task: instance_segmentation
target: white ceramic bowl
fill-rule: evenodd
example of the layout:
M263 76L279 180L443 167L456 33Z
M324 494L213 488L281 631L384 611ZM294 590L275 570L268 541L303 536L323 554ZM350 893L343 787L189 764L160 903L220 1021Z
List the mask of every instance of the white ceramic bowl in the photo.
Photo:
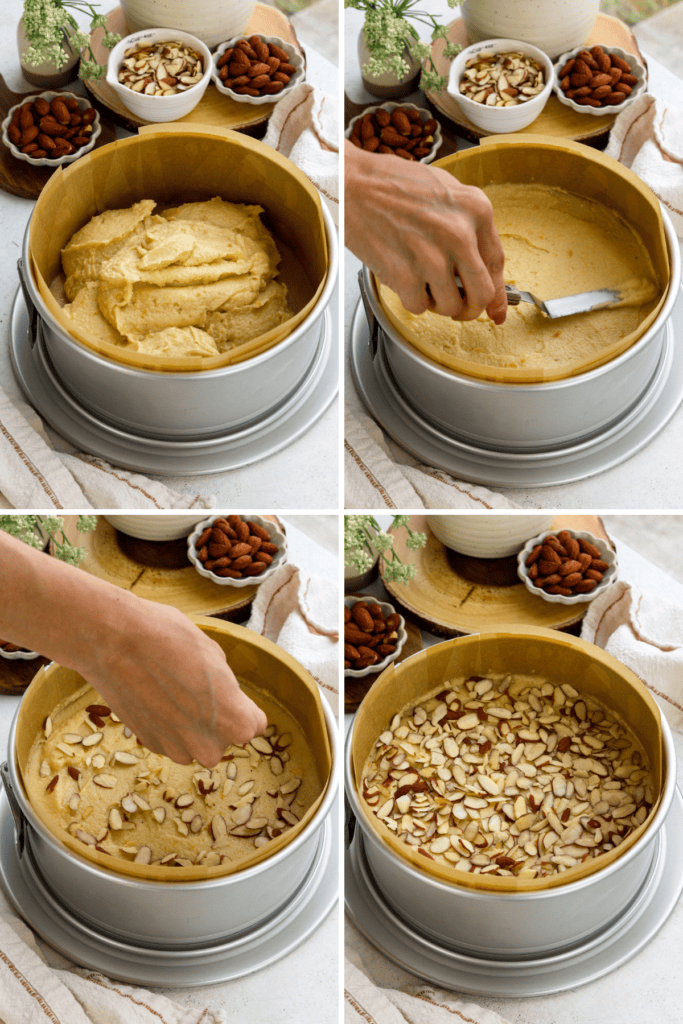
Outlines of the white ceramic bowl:
M128 515L107 515L103 518L116 529L130 536L140 539L152 541L168 541L188 536L194 526L201 520L205 518L205 513L191 515L170 513L159 515L154 514Z
M219 585L240 588L259 585L274 574L287 560L287 548L285 535L271 522L257 515L250 514L247 518L266 529L269 534L271 542L278 545L279 550L273 557L273 561L261 575L233 579L226 577L220 577L211 571L206 569L196 556L196 542L206 528L212 525L218 519L225 518L228 513L218 513L204 520L198 524L188 538L188 557L199 574Z
M0 645L0 657L1 657L7 660L32 660L41 657L39 653L34 651L22 650L12 652L6 651Z
M92 106L90 99L73 93L50 90L32 95L25 96L21 103L11 107L2 123L2 141L9 149L14 157L35 166L44 166L55 167L74 162L81 156L93 149L97 139L101 133L101 123L100 116L97 112L92 125L92 131L90 141L85 145L72 154L56 158L47 157L36 159L31 159L30 155L22 153L20 148L11 142L8 133L8 129L15 111L25 103L42 97L49 102L56 97L65 98L71 98L77 100L80 110L84 111Z
M534 586L533 581L529 578L528 569L525 563L534 546L542 542L549 535L556 535L558 531L554 530L547 530L528 541L518 555L518 575L530 593L550 603L559 603L567 605L573 605L592 601L617 580L618 568L616 554L603 539L597 537L588 532L570 530L566 531L575 539L583 539L595 546L600 551L601 559L610 566L603 574L603 579L590 593L568 596L557 594L549 594L539 587Z
M463 113L472 123L490 133L514 133L534 122L542 111L551 93L553 85L553 67L549 57L535 46L518 40L497 38L486 40L471 45L461 51L451 64L447 92L459 105ZM545 68L545 86L539 94L526 102L507 107L490 107L472 100L460 93L459 86L468 60L481 54L501 53L519 51L533 58Z
M407 640L407 633L405 627L405 619L401 615L399 626L397 630L398 635L395 652L375 664L360 670L344 669L344 677L359 678L383 671L390 664L397 659ZM346 596L344 602L346 607L350 608L360 600L379 605L385 617L396 613L396 608L388 603L366 597Z
M218 60L227 49L234 46L241 39L246 39L244 35L238 36L220 45L214 53L211 65L211 72L214 83L218 90L237 102L253 105L260 105L276 103L286 95L291 92L293 88L305 79L305 70L303 57L292 44L286 42L278 37L263 35L259 33L255 33L265 44L270 43L284 50L288 55L289 61L296 69L295 73L290 77L290 81L278 94L254 97L237 93L233 89L226 87L219 77Z
M174 121L188 114L200 101L211 79L212 59L209 49L200 39L187 33L173 29L159 28L142 30L125 37L113 48L109 55L107 68L106 81L113 88L127 108L135 115L151 123ZM184 43L202 56L204 72L200 82L183 92L164 96L150 96L135 92L118 81L118 75L126 50L135 44L160 42L161 41L175 41Z
M349 140L354 125L358 120L363 118L367 113L372 113L379 109L387 110L390 114L397 107L414 109L419 111L423 122L431 119L435 120L432 116L431 112L424 107L420 107L415 104L397 101L389 101L382 104L365 108L361 114L351 120L345 132L345 138ZM432 162L435 158L443 142L443 138L439 121L433 135L433 142L429 153L424 157L418 161L425 164Z
M553 90L562 104L581 114L588 114L594 116L602 116L619 113L635 99L647 90L646 74L644 68L633 54L628 53L619 47L602 46L603 51L608 54L615 54L627 62L631 68L631 74L638 78L637 84L632 87L632 92L621 104L597 108L586 105L581 105L566 96L560 86L560 81L559 73L569 60L577 56L580 51L587 48L587 43L559 56L553 70Z
M467 514L461 515L451 514L449 515L430 515L426 517L431 530L440 542L459 553L480 558L500 558L516 554L521 546L531 535L543 530L549 530L555 517L547 514L503 514L481 515Z

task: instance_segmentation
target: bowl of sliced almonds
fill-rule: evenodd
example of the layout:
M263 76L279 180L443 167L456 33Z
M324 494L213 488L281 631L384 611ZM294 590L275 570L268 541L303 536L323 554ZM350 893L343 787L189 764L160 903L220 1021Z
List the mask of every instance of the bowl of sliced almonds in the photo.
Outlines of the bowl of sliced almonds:
M490 133L512 133L528 126L540 115L552 91L553 83L553 66L547 55L532 45L518 40L492 39L476 43L462 50L451 65L447 91L456 100L465 116L476 126Z
M111 50L108 60L106 80L129 110L137 116L151 122L174 121L188 114L200 101L211 79L212 60L210 51L201 40L189 34L172 29L157 28L139 31L124 38Z

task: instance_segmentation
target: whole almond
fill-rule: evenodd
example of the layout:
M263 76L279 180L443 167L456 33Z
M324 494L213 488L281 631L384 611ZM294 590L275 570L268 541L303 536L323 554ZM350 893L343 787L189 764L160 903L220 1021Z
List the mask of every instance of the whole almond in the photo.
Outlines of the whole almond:
M352 618L362 631L372 633L374 626L374 620L365 607L360 606L357 602L352 608Z
M50 105L47 100L41 97L37 97L34 101L33 105L37 114L41 117L47 115L50 111Z
M391 123L400 135L409 136L411 131L411 124L404 111L397 107L391 114Z
M280 61L287 64L289 60L289 56L286 51L274 44L270 43L269 42L268 47L270 55L277 57Z
M253 78L264 74L270 77L270 72L271 70L266 63L257 62L252 64L248 72L246 72L250 78Z
M59 123L68 125L71 124L71 113L66 106L61 98L55 97L50 103L50 109L56 121Z
M251 533L265 542L270 542L270 535L266 529L253 521L247 520L247 524Z
M268 95L280 93L284 87L283 82L272 82L262 88L261 93L264 95Z

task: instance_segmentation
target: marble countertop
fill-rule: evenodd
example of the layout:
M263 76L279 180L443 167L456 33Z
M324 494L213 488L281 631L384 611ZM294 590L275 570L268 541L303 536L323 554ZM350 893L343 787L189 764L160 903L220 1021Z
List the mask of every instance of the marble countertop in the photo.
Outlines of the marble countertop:
M197 989L153 989L185 1007L199 1011L208 1005L209 1009L226 1011L228 1021L267 1021L271 1024L298 1024L303 1020L322 1024L336 1019L330 1008L337 1006L339 958L340 910L336 906L308 939L282 959L250 975L228 982ZM300 565L313 574L337 581L338 575L337 540L330 530L329 517L297 517L291 522L284 518L287 529L290 562ZM0 699L0 749L4 760L10 726L21 698L3 695ZM311 536L320 537L318 544Z
M307 508L335 508L340 504L339 487L339 399L335 398L323 414L305 433L286 448L252 465L208 476L157 477L171 488L189 496L198 494L214 496L216 505L238 502L252 507ZM12 399L23 398L10 366L7 342L11 306L19 284L16 269L27 221L34 205L33 201L0 191L0 229L4 242L0 255L0 334L4 340L0 347L0 385ZM16 29L23 7L22 0L6 0L0 6L0 72L11 90L18 92L35 91L21 75L16 42ZM309 46L307 50L308 78L329 93L336 95L338 87L338 69ZM333 335L338 338L339 285L330 306ZM70 91L83 92L83 86L79 82L69 85ZM127 135L122 129L117 129L118 138ZM305 30L301 32L301 43L306 44ZM0 494L0 507L7 506Z
M488 485L482 478L481 483L523 508L552 507L557 508L583 508L600 507L623 508L677 508L683 506L683 480L676 454L683 444L683 406L681 406L663 430L642 450L624 462L595 476L558 486L513 488ZM365 90L361 78L358 60L358 36L363 24L363 13L355 9L347 9L344 14L345 48L345 93L356 103L380 102ZM345 393L350 415L360 408L366 411L357 394L350 374L348 353L353 315L360 300L357 278L362 263L345 249L344 279L345 283L344 306L345 341L347 352L345 363ZM425 0L421 7L447 24L458 17L457 11L449 9L445 0ZM404 98L421 106L427 106L423 93L416 92ZM459 139L459 149L469 148L470 143ZM418 26L422 38L427 42L429 34ZM642 42L646 43L648 38L643 32ZM683 8L679 18L683 25Z
M683 900L679 900L672 914L660 930L639 954L617 969L592 983L553 995L534 997L500 998L483 995L468 997L474 1002L496 1012L510 1024L635 1024L680 1024L683 1001L683 977L679 968L680 950L683 944ZM617 544L621 578L651 589L656 587L667 593L668 599L683 604L683 585L644 559L641 555L619 539L618 522L609 532ZM346 943L354 961L382 987L396 988L419 983L419 979L393 964L364 939L347 920L346 925ZM679 790L683 789L683 733L673 732L677 761L677 778ZM440 642L438 637L422 632L423 644L427 646ZM384 592L380 580L365 589L381 596ZM354 717L347 714L344 719L347 731Z

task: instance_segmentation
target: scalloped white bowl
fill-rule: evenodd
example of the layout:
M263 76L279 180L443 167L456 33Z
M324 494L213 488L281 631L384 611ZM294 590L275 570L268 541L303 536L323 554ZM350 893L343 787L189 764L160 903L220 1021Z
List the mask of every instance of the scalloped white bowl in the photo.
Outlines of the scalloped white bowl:
M272 95L253 97L237 93L225 86L219 77L217 63L223 53L241 39L249 38L243 35L235 37L220 45L213 55L211 66L211 73L214 84L219 91L237 102L253 105L259 105L276 103L286 95L290 93L295 86L305 80L305 70L303 57L293 45L277 37L255 33L264 43L270 43L284 50L289 55L289 62L297 68L296 73L290 77L290 81L279 93Z
M574 57L582 50L586 49L587 43L559 56L553 70L553 89L559 101L564 105L581 114L588 114L594 116L603 116L620 113L624 109L639 96L643 94L647 89L646 73L644 68L633 54L628 53L619 47L601 46L605 53L613 53L625 60L632 69L632 74L639 79L638 83L633 87L630 95L619 105L596 108L590 106L577 104L574 100L567 97L560 87L559 72L570 59Z
M407 634L404 617L400 616L400 623L397 630L398 636L396 643L396 649L393 654L387 656L379 662L360 670L344 669L344 677L359 678L383 671L390 664L397 659L407 640ZM346 596L344 602L345 606L350 608L360 600L379 605L385 617L396 612L396 608L389 603L369 597Z
M385 109L390 113L398 107L417 110L427 116L422 118L423 122L432 119L436 120L437 127L433 134L433 142L429 153L418 161L424 164L428 164L434 160L442 144L443 140L440 123L434 118L428 109L412 103L396 101L388 101L384 103L367 107L362 112L351 120L345 132L345 138L349 139L355 123L367 114L380 109Z
M56 167L73 162L86 153L90 152L94 147L97 139L101 133L101 119L97 111L92 126L91 140L85 145L72 154L57 158L47 158L31 159L30 155L22 153L20 149L11 142L7 130L16 109L27 102L32 102L38 98L44 98L49 102L56 97L64 97L76 99L82 112L92 106L90 98L63 91L47 90L43 92L26 95L21 102L11 107L2 123L2 140L15 158L36 166L43 166Z
M7 652L0 646L0 657L1 657L7 660L32 660L41 656L39 652L22 650L24 651Z
M195 528L188 538L188 557L198 573L220 586L229 586L239 588L250 586L258 586L275 573L280 566L287 562L287 546L285 536L274 524L258 515L248 515L250 520L266 529L270 536L271 542L278 545L279 549L272 562L260 576L245 577L237 579L216 576L211 570L206 570L201 562L197 559L195 545L197 540L208 526L212 526L217 519L221 519L232 513L218 513L197 524Z
M597 537L586 531L577 531L569 529L567 532L575 539L583 539L594 545L600 551L602 560L608 563L609 567L603 575L603 579L593 590L586 594L579 594L568 596L557 594L548 594L541 588L534 586L528 575L528 570L525 563L534 546L540 543L548 536L557 534L558 530L548 530L529 540L518 554L518 575L529 592L548 602L569 605L590 602L605 591L612 583L616 582L618 574L618 565L616 554L603 539Z

